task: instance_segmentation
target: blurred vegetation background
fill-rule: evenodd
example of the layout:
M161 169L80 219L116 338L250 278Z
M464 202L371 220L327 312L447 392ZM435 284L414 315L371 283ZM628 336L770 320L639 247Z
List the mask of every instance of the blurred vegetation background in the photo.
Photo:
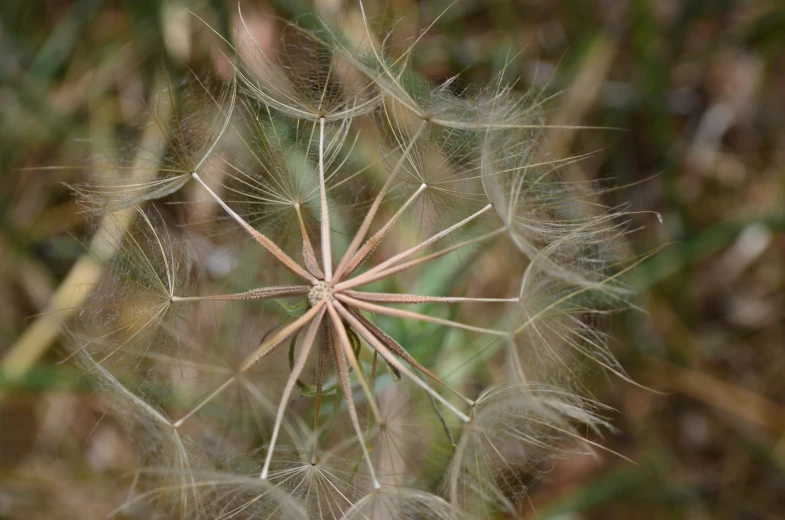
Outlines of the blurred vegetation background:
M414 68L436 83L461 72L460 85L483 83L519 52L504 73L522 89L537 86L556 94L546 115L549 123L617 127L620 131L559 131L548 139L553 155L597 152L568 168L574 179L608 179L621 188L607 194L604 203L631 202L635 214L631 247L640 254L666 243L670 246L640 266L631 281L641 292L638 310L614 318L613 349L633 379L661 394L606 376L588 384L600 400L619 410L612 420L621 433L603 439L606 446L638 462L634 465L610 454L563 460L533 490L525 517L536 518L785 518L785 106L785 3L773 0L458 0L439 19L414 52ZM83 254L88 225L62 182L82 180L97 146L125 158L115 143L139 140L149 116L145 103L160 86L162 70L174 78L217 67L215 36L185 8L194 10L220 32L228 34L237 5L233 1L76 0L6 0L0 4L0 353L3 366L0 388L0 518L5 518L20 500L35 500L14 487L13 474L51 480L51 490L77 518L102 517L121 490L70 491L60 486L57 464L41 467L40 452L81 459L93 473L122 463L125 447L112 430L94 431L101 416L84 403L94 398L67 363L60 365L56 319L31 317L44 312ZM368 6L399 45L414 37L450 4L442 0L390 0ZM313 9L329 18L345 12L356 18L357 6L352 0L317 0L313 5L290 0L244 1L244 10L290 18ZM64 165L85 166L64 171L41 168ZM275 39L275 21L261 29Z

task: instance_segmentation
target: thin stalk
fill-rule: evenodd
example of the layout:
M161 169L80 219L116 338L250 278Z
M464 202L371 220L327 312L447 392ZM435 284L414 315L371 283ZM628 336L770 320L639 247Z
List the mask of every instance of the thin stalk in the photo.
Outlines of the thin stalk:
M319 420L324 382L326 377L327 365L327 357L331 349L332 334L329 321L324 321L322 325L323 329L320 339L319 349L317 361L316 378L315 382L316 390L314 409L314 420L312 445L311 464L317 463L316 453L319 427Z
M269 446L264 465L259 478L266 481L274 452L275 446L283 418L289 399L297 381L306 364L309 354L325 311L325 302L321 301L312 308L317 310L317 314L310 324L305 336L299 355L285 386L279 405Z
M342 293L362 301L395 304L411 304L434 303L473 303L477 302L492 303L505 303L520 302L519 298L488 298L454 297L425 296L410 294L367 292L348 290Z
M353 397L345 356L354 357L350 347L348 353L342 351L338 349L333 350L336 364L343 392L346 398L348 411L366 462L375 489L380 489L380 483L378 482L359 421ZM332 308L329 303L328 309Z
M215 300L247 300L270 299L304 295L308 294L310 287L303 285L297 286L280 286L256 288L245 292L219 295L197 296L189 296L187 297L175 296L170 297L172 302L196 301Z
M406 319L410 319L434 323L441 325L477 332L505 337L509 335L508 332L477 327L450 320L434 317L427 315L399 309L383 307L383 306L361 301L341 293L335 297L350 306L371 312Z
M320 117L319 122L320 127L319 136L318 163L319 173L320 196L321 216L321 247L323 262L323 269L326 282L330 282L333 274L332 263L332 255L330 231L330 223L329 212L326 193L324 165L324 148L325 126L325 117Z
M338 342L343 350L354 372L356 373L361 386L365 394L375 420L379 420L381 416L375 401L374 395L365 378L351 346L347 331L334 306L334 301L328 303L327 309L337 336Z

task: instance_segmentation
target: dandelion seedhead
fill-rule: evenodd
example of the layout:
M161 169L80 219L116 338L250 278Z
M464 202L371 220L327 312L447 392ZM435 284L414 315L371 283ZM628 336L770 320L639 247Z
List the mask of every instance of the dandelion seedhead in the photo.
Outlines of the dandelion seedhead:
M108 170L74 189L85 207L109 219L112 212L133 208L135 218L116 225L107 274L74 324L74 357L103 384L137 441L139 457L128 498L116 511L161 518L483 518L501 509L514 513L530 484L558 456L597 445L579 432L605 427L600 407L581 391L579 368L588 361L625 377L607 348L599 318L624 306L626 292L619 277L626 268L617 245L624 233L623 208L586 209L583 204L596 187L563 180L559 168L581 157L551 159L544 151L543 97L537 92L520 93L497 76L481 89L455 93L451 79L435 87L414 74L409 64L416 41L397 55L375 36L360 2L363 26L350 37L316 18L285 24L275 49L256 42L252 23L239 9L234 43L223 40L231 71L219 86L199 78L168 87L162 99L171 115L158 121L166 141L162 158ZM503 385L488 375L505 371L511 380Z

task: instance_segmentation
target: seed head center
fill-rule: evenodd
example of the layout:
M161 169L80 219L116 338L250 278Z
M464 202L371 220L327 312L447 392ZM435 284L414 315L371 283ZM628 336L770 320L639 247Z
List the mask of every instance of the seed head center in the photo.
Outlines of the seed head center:
M315 305L322 301L331 301L333 298L333 290L326 281L318 281L311 289L308 294L308 299L311 305Z

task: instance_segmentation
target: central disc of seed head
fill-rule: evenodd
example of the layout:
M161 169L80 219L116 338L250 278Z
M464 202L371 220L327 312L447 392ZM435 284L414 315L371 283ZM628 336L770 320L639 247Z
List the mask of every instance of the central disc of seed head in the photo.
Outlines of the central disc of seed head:
M333 300L334 292L328 283L322 280L316 282L310 290L308 294L308 300L312 306L317 304L321 301L329 301Z

